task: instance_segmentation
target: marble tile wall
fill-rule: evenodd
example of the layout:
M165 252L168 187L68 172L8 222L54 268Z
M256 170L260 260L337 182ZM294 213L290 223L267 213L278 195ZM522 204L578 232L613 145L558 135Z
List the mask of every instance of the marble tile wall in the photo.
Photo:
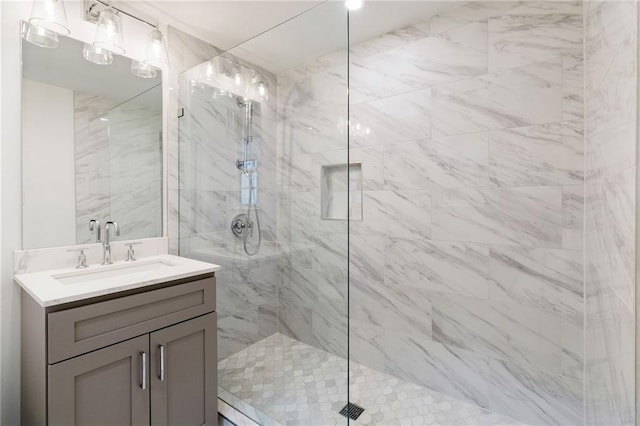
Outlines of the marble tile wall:
M350 123L347 129L345 52L335 52L278 75L281 121L278 132L280 171L278 241L299 247L282 259L278 331L344 357L348 338L352 360L449 394L531 424L583 424L583 266L582 239L584 192L583 109L583 2L474 2L456 7L430 19L352 47L350 54ZM320 166L353 161L362 161L364 214L361 223L320 220ZM347 277L349 284L349 323L347 328Z
M178 80L171 100L184 109L184 116L170 124L169 157L170 168L176 167L178 172L169 172L169 226L170 250L185 256L222 265L222 270L217 274L218 292L218 357L223 359L276 332L279 251L276 245L276 227L277 215L275 117L273 101L254 102L252 116L253 142L248 146L247 159L258 161L257 182L257 199L262 243L257 255L249 256L244 252L242 240L231 233L231 221L236 214L247 213L247 205L241 201L241 172L236 166L236 160L244 158L243 128L246 110L236 102L238 97L220 89L207 73L209 61L221 53L218 49L171 28L169 34L170 51L177 64L170 77ZM276 87L274 77L268 72L234 57L231 52L223 55L259 72L272 88ZM248 247L253 250L257 241L257 228L249 240ZM255 223L255 210L250 214Z
M585 424L592 425L608 424L625 425L636 424L635 366L634 349L636 316L635 285L636 272L637 100L638 4L632 1L607 2L598 0L585 2L585 33L586 127L585 150L586 161L585 236L585 286L586 304L585 345Z
M95 241L95 235L88 230L89 219L96 219L104 223L108 220L115 220L120 224L121 240L162 236L162 165L161 112L134 100L121 105L107 98L76 92L74 96L76 156L76 235L78 245Z

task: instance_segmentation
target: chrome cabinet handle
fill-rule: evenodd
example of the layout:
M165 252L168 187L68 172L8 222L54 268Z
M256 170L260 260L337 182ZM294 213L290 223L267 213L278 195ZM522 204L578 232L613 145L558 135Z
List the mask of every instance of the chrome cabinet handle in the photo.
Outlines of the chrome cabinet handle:
M146 391L147 385L146 386L147 381L147 369L146 364L147 366L147 356L146 352L140 352L141 357L142 369L142 378L141 389Z
M160 364L160 368L159 377L160 381L164 381L165 377L165 350L163 345L158 345L159 351L160 361L159 366Z

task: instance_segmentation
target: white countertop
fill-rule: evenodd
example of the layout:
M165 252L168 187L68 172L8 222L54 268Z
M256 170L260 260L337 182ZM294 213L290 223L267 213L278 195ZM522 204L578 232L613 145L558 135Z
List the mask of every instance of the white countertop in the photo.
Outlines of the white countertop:
M220 266L177 256L169 255L160 255L140 258L133 262L116 261L111 265L91 265L85 269L68 268L21 274L15 274L14 279L27 293L43 307L47 307L143 287L166 282L219 271ZM90 278L78 283L64 283L54 277L68 276L74 274L85 274L89 276L94 273L120 269L131 266L145 266L156 262L162 262L167 264L148 270L143 270L114 276Z

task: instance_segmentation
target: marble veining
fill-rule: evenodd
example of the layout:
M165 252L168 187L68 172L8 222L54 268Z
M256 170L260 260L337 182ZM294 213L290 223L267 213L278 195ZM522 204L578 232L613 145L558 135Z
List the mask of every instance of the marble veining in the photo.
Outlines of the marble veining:
M384 277L386 285L399 285L404 290L413 287L428 289L440 292L473 296L482 299L487 299L490 281L489 276L489 251L486 246L470 243L460 243L440 241L428 241L417 239L387 238L385 246L385 267L387 272ZM420 257L414 254L420 252Z
M493 16L488 19L489 31L489 71L491 72L523 65L533 62L545 61L564 54L581 53L583 32L582 2L570 1L544 1L542 2L525 2L500 16Z
M479 131L539 124L556 121L562 119L562 90L561 86L562 64L560 58L546 62L535 63L432 88L432 136L443 136L475 132Z
M505 303L516 302L528 306L534 306L546 311L564 315L578 325L582 325L583 305L583 261L581 252L572 250L529 248L505 246L492 246L490 250L489 272L491 279L489 294L491 299L501 301Z
M481 301L463 296L439 294L433 300L433 337L435 341L498 359L506 359L528 367L546 371L552 374L560 375L561 346L557 344L558 337L548 333L552 330L560 332L560 321L558 317L543 313L539 310L515 303L498 303L491 301ZM492 324L501 324L499 329Z
M528 127L499 130L489 132L490 167L491 181L499 186L525 186L578 185L582 183L584 178L583 135L583 124L581 120L566 122L561 122Z
M561 192L559 187L541 186L526 188L489 188L480 190L482 197L481 201L474 200L451 204L447 203L446 195L432 213L432 237L436 239L494 244L505 244L555 248L562 246L562 229Z

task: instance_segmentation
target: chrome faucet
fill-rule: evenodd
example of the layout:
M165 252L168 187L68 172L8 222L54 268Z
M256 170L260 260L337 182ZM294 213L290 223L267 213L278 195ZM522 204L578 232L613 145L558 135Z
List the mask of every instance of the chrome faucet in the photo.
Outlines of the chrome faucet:
M101 226L100 221L95 219L91 219L89 222L89 230L92 231L96 230L96 241L97 243L102 242L101 237Z
M105 225L105 238L103 244L103 260L102 264L105 265L112 264L111 250L110 239L110 231L113 227L116 236L119 236L120 234L119 228L117 222L113 221L108 221Z

